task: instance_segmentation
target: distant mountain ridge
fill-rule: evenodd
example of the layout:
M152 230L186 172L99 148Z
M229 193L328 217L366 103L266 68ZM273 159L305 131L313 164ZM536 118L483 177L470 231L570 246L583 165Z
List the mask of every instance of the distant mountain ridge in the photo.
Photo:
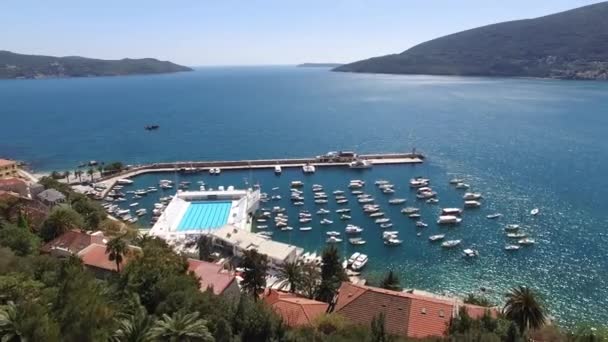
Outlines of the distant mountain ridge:
M150 74L169 73L185 71L192 71L192 69L184 66L178 65L168 61L161 61L151 58L135 59L107 60L87 58L75 56L63 57L57 57L37 55L31 55L19 54L8 51L0 51L0 79L35 78L64 77L79 77L112 76L140 74Z
M375 73L449 75L540 77L548 78L608 80L608 1L533 19L518 20L494 24L460 32L431 40L415 46L401 53L367 59L337 67L335 71Z

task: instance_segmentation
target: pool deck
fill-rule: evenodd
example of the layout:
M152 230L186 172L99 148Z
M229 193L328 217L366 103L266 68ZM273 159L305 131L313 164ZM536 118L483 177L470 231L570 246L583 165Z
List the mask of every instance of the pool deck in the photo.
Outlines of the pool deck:
M300 168L307 164L313 165L316 167L348 167L350 161L320 161L315 158L295 158L293 159L272 159L252 160L230 161L185 161L169 163L157 163L140 165L125 171L105 177L101 177L96 183L106 185L106 189L102 194L103 198L111 190L119 179L129 178L148 173L165 172L173 172L184 171L184 169L193 168L198 172L207 172L212 168L219 168L223 170L273 169L277 165L283 168ZM385 154L371 154L359 155L358 158L368 160L375 165L400 164L418 164L423 163L425 158L422 154L416 153L389 153Z

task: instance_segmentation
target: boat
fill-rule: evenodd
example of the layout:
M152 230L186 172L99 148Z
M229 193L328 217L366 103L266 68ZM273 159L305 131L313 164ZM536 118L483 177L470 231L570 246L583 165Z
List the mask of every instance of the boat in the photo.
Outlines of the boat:
M351 238L348 240L351 245L362 245L366 244L366 241L359 237L357 238Z
M437 234L439 235L435 235L429 236L429 241L433 242L443 240L445 238L445 234Z
M422 216L418 213L411 213L413 214L409 214L408 217L408 218L413 219L417 219L421 217Z
M281 196L279 195L273 195L272 197L271 195L271 200L275 200L276 201L281 200Z
M429 185L430 184L430 180L425 178L419 177L418 177L411 179L410 182L409 181L410 187L415 188L425 187Z
M523 232L519 232L517 233L509 233L508 232L507 237L510 238L522 239L527 237L527 234Z
M337 195L343 195L345 192L341 190L336 190L332 192L334 193L332 194Z
M476 257L480 254L479 253L478 251L473 249L468 248L463 250L463 256L469 258Z
M268 225L259 225L255 227L259 230L267 229L268 227Z
M155 124L156 125L147 125L143 128L146 130L150 131L154 130L158 130L160 126Z
M495 214L490 214L485 217L488 219L497 219L501 217L503 215L499 213L493 213Z
M479 208L481 206L481 202L474 200L468 200L464 202L464 206L467 208Z
M290 187L295 188L303 187L304 185L305 184L301 181L293 181L290 183Z
M352 265L354 262L361 254L360 252L356 252L351 255L351 257L347 260L347 264L349 265Z
M328 219L322 219L320 222L320 224L325 225L333 224L333 221Z
M136 195L141 196L146 196L148 192L147 190L139 189L141 190L137 190L133 193Z
M294 228L289 226L285 226L281 228L280 227L281 231L292 231L293 229Z
M438 220L437 223L438 224L448 225L449 224L459 224L462 220L462 219L456 216L452 215L441 215Z
M348 234L358 234L362 232L363 230L364 229L358 226L352 225L347 225L347 226L345 229L345 233Z
M458 208L442 208L441 216L442 215L447 215L458 216L462 214L462 209Z
M282 173L282 169L280 165L276 165L274 168L274 172L276 175L280 175Z
M469 189L470 187L470 185L465 183L460 183L456 184L455 188L458 189Z
M374 183L374 184L379 186L382 185L390 184L391 183L387 180L386 180L380 179L382 180L376 180Z
M299 223L308 223L312 221L312 219L310 218L300 218L299 221Z
M532 245L536 243L534 239L528 238L523 238L525 239L518 240L518 244L521 245Z
M507 224L504 229L508 232L513 232L519 230L520 226L521 225L515 224Z
M210 175L219 175L221 173L221 169L219 168L210 168L208 171Z
M428 224L425 223L421 221L417 221L416 223L416 227L423 228L428 227Z
M372 218L384 216L385 215L384 212L372 212L374 213L370 213L369 216L370 217Z
M134 199L140 199L144 196L136 195L135 195L131 198Z
M363 192L359 190L355 190L351 191L351 194L356 195L364 194L363 193Z
M340 220L350 220L351 218L351 216L344 214L343 213L340 217Z
M296 206L303 206L304 204L304 202L300 201L296 201L298 202L294 202L293 205Z
M150 192L156 192L159 190L155 187L148 187L146 191L149 193Z
M343 241L342 239L334 236L330 236L327 240L326 238L326 243L339 243Z
M303 172L306 173L315 173L316 169L315 166L308 163L302 167Z
M116 211L116 214L120 216L125 215L130 213L130 209L123 209L125 210L120 210Z
M340 232L336 231L330 231L326 232L326 235L331 236L340 236L341 234Z
M147 209L143 208L139 209L134 212L138 215L136 216L142 216L146 214L147 214Z
M115 182L118 184L125 185L129 185L134 183L134 181L129 179L123 178L124 179L119 179Z
M324 199L318 199L314 200L314 203L319 204L327 204L328 202L328 200Z
M393 223L387 222L389 223L384 223L380 224L380 228L385 229L389 228L393 226Z
M348 199L340 199L335 202L338 204L346 204L348 203Z
M464 200L477 200L482 198L482 197L481 193L472 193L468 192L464 194L463 197Z
M504 249L508 251L513 251L518 250L522 247L518 245L508 244L510 245L506 245Z
M439 203L439 199L435 198L430 198L426 200L426 203L431 204L435 204Z
M421 192L416 195L416 198L426 200L424 199L429 199L434 197L438 194L436 192L432 191L423 191L425 192Z
M168 183L164 183L159 186L159 187L164 190L167 189L171 189L174 187L170 184Z
M357 271L361 269L367 264L368 260L369 260L367 255L363 254L359 254L356 259L352 262L351 267L351 268L353 271Z
M538 215L540 210L538 209L540 208L535 208L530 211L530 215L534 216Z
M374 199L370 197L365 197L367 198L359 198L358 200L359 204L360 202L361 204L374 202Z
M326 215L330 213L331 213L331 211L323 208L321 209L320 209L315 213L318 215Z
M337 213L347 213L351 211L351 209L347 208L341 208L343 209L338 209L334 211Z
M348 188L353 189L358 189L362 188L365 184L365 182L361 180L351 180L349 183Z
M387 189L383 189L382 192L385 194L391 194L395 193L395 190L391 188L385 188Z
M445 248L452 248L458 246L461 242L461 240L449 240L442 243L441 246Z
M380 219L376 219L375 222L377 224L387 223L391 221L390 220L389 218L378 218Z
M388 203L392 205L396 205L405 203L407 200L403 198L394 198L389 200Z
M349 168L356 169L360 169L371 168L373 164L371 161L364 159L358 159L349 163Z
M418 213L420 209L419 208L411 207L407 207L402 209L401 208L401 213L409 215L409 214Z
M140 205L138 204L140 203L137 202L129 204L130 207L134 207Z
M312 227L308 226L304 227L300 227L299 230L302 231L311 231L312 229Z
M398 239L394 238L389 238L384 241L384 244L388 246L396 246L402 244L403 240Z
M449 181L449 184L456 185L456 184L464 182L464 180L460 178L454 178Z

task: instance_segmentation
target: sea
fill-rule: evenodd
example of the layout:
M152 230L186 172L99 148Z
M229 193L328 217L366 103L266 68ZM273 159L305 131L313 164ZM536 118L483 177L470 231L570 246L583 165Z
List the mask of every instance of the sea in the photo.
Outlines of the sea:
M497 78L386 75L337 73L325 68L300 68L288 66L261 67L204 67L188 73L144 76L0 81L0 156L26 161L34 171L72 170L82 162L91 160L131 164L172 161L308 157L339 150L353 150L360 153L408 152L414 149L427 157L422 165L375 166L368 170L352 170L344 167L319 168L314 175L304 175L300 169L284 169L282 176L275 176L271 170L223 171L220 176L167 174L152 174L136 177L133 189L156 185L161 178L195 183L203 180L209 187L260 185L265 193L282 195L282 200L264 205L285 207L295 230L288 232L274 231L274 238L318 253L324 248L327 230L342 230L347 223L361 225L366 245L356 247L346 243L336 245L344 256L359 250L371 258L362 275L373 283L390 269L398 273L404 286L448 294L481 293L502 304L506 290L517 285L530 286L540 294L552 317L564 327L608 322L608 82ZM320 208L312 202L311 184L322 184L330 197L328 209L338 209L330 191L346 190L350 179L366 180L364 191L373 195L404 241L401 246L387 247L382 243L378 226L363 213L351 194L352 220L342 222L334 212L332 226L320 226L316 216L310 232L298 231L297 214L301 208L289 204L289 181L305 181L305 208L313 212ZM462 192L447 183L454 177L462 178L483 195L482 208L465 211L462 224L452 228L440 227L435 222L441 207L462 207ZM503 250L509 241L504 231L505 224L519 224L537 243L513 253ZM414 176L428 177L441 202L434 205L417 201L407 182ZM446 233L446 239L462 239L461 247L447 250L428 241L428 235ZM398 212L404 205L419 207L427 228L417 228L412 220ZM383 178L395 184L395 195L382 194L372 183ZM164 194L159 192L138 200L139 206L149 208ZM462 248L478 249L478 258L462 258ZM403 206L388 205L390 197L408 198ZM487 220L486 215L497 212L504 214L499 220ZM144 131L144 125L160 124L158 131ZM540 208L539 216L529 215L532 208Z

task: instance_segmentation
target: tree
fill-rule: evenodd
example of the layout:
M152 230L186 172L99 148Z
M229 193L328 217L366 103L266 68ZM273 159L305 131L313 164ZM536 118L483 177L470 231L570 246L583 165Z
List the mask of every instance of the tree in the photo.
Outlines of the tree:
M267 256L259 253L254 249L244 251L243 260L241 266L245 269L243 275L242 288L253 296L254 300L257 301L259 295L265 287L266 283L266 277L268 269L268 261Z
M84 222L82 216L74 210L68 207L62 206L58 206L53 209L44 223L41 232L42 237L46 241L52 240L56 237L61 235L71 229L79 229L84 226Z
M27 218L22 210L21 212L20 210L19 214L17 226L22 229L27 231L31 231L30 230Z
M0 337L3 342L5 341L10 342L16 341L20 341L24 340L23 333L21 330L19 318L17 312L17 308L14 303L10 302L5 306L0 308Z
M505 342L520 342L521 340L516 323L512 322L509 326L506 337L505 338Z
M81 194L75 193L71 195L71 207L83 217L85 227L92 230L97 229L102 221L108 216L102 206L98 203L93 201L87 197Z
M64 177L67 183L69 183L69 178L71 174L71 171L67 170L69 171L65 171L63 174L63 178Z
M399 279L394 273L391 269L389 271L385 277L382 281L380 285L380 287L386 289L396 291L401 291L402 289L400 285Z
M120 272L120 266L126 256L129 252L129 248L126 242L121 235L112 239L106 244L106 249L105 253L108 254L108 259L111 261L115 261L117 269L117 272Z
M233 335L232 330L230 325L225 319L221 318L217 321L217 322L215 326L215 331L214 335L215 339L216 342L232 342L233 340Z
M205 234L202 234L197 240L196 242L198 250L198 254L199 260L203 260L205 261L209 260L210 257L213 249L213 242L211 237Z
M331 304L339 287L341 282L348 279L340 261L340 257L337 248L333 245L331 245L323 251L322 257L321 278L321 283L319 286L317 293L317 298L320 300Z
M0 245L8 247L18 256L24 256L32 254L38 250L40 243L39 238L28 230L11 224L4 224L0 229Z
M299 286L301 294L311 299L315 297L318 287L321 281L321 276L320 272L315 264L311 263L306 263L302 265L302 278Z
M95 172L93 168L89 168L87 171L87 173L89 176L91 181L93 181L93 177Z
M75 170L77 171L74 171L74 176L77 177L78 177L80 183L82 183L82 179L83 171L79 170Z
M206 321L199 318L199 312L193 312L186 315L183 311L179 311L170 316L164 313L161 319L156 321L149 334L150 338L155 341L190 341L211 342L215 340L206 326Z
M520 333L522 336L527 329L537 329L541 327L545 324L546 318L545 310L543 306L538 300L535 293L527 287L523 286L519 286L510 290L510 292L506 294L506 303L503 309L505 316L517 324Z
M303 275L302 266L297 260L293 262L287 262L282 265L277 276L279 282L284 282L280 288L282 289L289 285L289 292L294 293L299 289L302 282Z
M385 314L382 312L380 312L379 315L374 317L371 323L371 342L389 342L389 337L385 329Z
M470 292L464 300L465 303L470 304L487 307L492 307L493 305L486 297L482 296L478 296Z
M149 334L154 322L153 318L148 313L145 308L141 305L138 295L133 295L135 306L133 312L122 316L117 323L118 327L111 336L111 341L116 342L146 342L151 341Z

